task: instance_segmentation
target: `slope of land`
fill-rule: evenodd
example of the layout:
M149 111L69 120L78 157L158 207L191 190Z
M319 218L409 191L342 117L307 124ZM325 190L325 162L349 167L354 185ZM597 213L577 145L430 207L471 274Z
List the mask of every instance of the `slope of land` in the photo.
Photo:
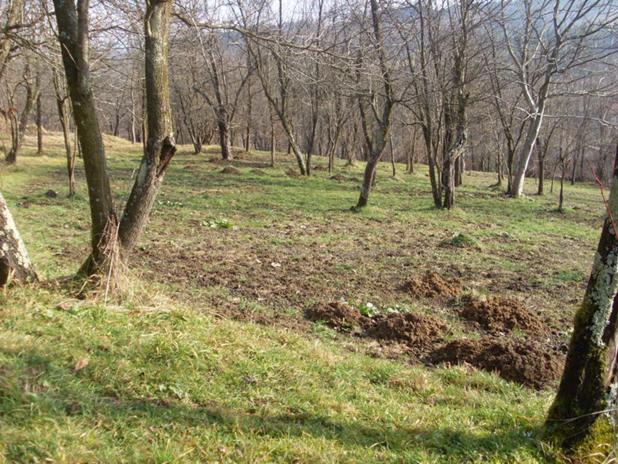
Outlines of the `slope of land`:
M60 138L48 133L48 152L39 158L28 146L15 167L3 167L1 186L44 284L5 291L0 304L0 452L5 462L367 462L551 462L552 449L540 443L541 427L561 365L575 308L582 296L604 210L598 189L585 185L567 186L565 211L557 213L555 194L509 201L493 186L494 175L470 172L457 196L458 207L451 212L434 210L425 167L410 175L401 170L393 179L388 165L381 166L369 209L352 213L363 167L338 165L334 173L318 170L308 179L286 174L295 164L281 156L274 168L268 167L268 154L241 152L229 166L218 161L215 147L197 156L181 151L169 172L153 217L129 273L129 284L122 301L80 300L62 278L74 272L85 256L88 242L88 208L82 171L78 172L79 195L68 200ZM109 138L109 163L118 204L124 200L140 156L140 146ZM54 199L44 195L51 188L59 194Z

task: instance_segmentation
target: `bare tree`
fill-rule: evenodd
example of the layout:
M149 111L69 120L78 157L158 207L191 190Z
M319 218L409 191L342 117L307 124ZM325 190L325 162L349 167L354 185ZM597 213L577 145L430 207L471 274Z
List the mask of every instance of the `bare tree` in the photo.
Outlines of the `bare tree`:
M89 275L101 273L115 279L118 272L118 260L126 261L149 217L153 204L171 160L176 151L173 135L169 95L168 68L168 39L171 10L171 1L147 0L144 24L145 46L145 81L146 107L148 134L143 158L121 220L117 220L111 194L110 184L106 166L105 152L90 80L89 53L89 0L54 0L58 31L67 83L69 89L78 136L83 153L90 204L92 223L92 253L81 269Z
M615 53L615 48L609 48L592 46L593 40L607 34L608 28L618 17L615 5L612 1L602 0L579 0L571 1L563 5L559 0L524 0L517 2L502 0L502 12L499 24L504 37L504 42L509 58L507 65L514 81L518 83L524 96L527 107L526 125L521 145L515 155L512 197L522 196L526 173L545 114L548 100L560 94L560 85L575 78L574 72L577 68Z

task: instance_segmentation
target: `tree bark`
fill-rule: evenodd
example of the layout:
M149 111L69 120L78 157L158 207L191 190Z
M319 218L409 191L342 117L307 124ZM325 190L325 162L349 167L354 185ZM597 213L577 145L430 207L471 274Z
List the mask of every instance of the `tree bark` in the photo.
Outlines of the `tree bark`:
M220 118L217 123L218 124L219 138L221 150L221 155L223 160L231 160L233 157L231 147L230 135L229 126L226 120Z
M36 104L36 117L37 139L37 155L43 155L43 134L42 111L42 98L40 90L37 95ZM37 82L36 86L40 89L40 74L37 73L37 77L36 78Z
M24 281L36 281L37 277L25 247L3 195L0 192L0 286L4 287L13 280Z
M109 246L115 246L111 242L115 236L117 222L106 165L105 151L96 110L95 100L90 83L88 21L89 0L67 0L54 0L54 7L58 28L58 35L61 47L66 79L72 103L74 119L83 156L91 215L91 256L82 267L81 271L89 275L100 272L109 254Z
M167 170L176 151L172 121L170 98L168 61L169 43L168 39L172 5L172 0L146 0L145 31L145 83L147 126L147 136L146 147L137 176L120 222L118 236L122 261L126 262L140 235L149 217Z
M618 376L617 362L618 346L618 301L616 297L618 289L618 240L614 222L618 215L618 151L617 147L612 185L608 205L608 216L605 220L583 302L575 317L574 330L572 335L564 371L557 395L550 409L546 423L549 436L559 445L580 456L605 455L611 453L616 439L615 434Z

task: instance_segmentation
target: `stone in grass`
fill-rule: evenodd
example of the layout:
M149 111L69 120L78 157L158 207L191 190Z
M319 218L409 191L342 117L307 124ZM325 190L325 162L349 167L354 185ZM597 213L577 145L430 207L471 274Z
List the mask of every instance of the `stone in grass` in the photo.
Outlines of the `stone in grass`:
M463 248L479 250L481 249L480 243L473 237L464 233L458 232L448 239L442 241L441 244L443 246L447 246L459 248Z

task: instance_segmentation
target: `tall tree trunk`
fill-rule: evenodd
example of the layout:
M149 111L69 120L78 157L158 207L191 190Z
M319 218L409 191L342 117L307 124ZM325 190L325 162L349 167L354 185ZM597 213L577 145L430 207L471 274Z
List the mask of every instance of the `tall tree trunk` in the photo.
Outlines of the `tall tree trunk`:
M566 175L566 171L567 167L564 161L563 162L561 172L560 185L558 210L563 212L564 196L564 183Z
M438 181L436 170L436 155L433 151L433 137L431 128L425 125L423 128L423 133L428 161L430 182L432 191L432 197L436 208L442 208L442 193L441 182Z
M117 222L106 165L105 151L96 110L95 101L90 82L89 56L88 19L89 0L65 0L54 0L54 7L58 28L58 33L67 83L72 103L74 119L83 156L89 199L92 227L91 228L91 256L82 267L81 271L90 275L101 271L108 259L110 246L115 246L114 241Z
M25 246L18 231L7 204L2 194L0 192L0 287L3 287L12 280L27 281L37 281L37 276L31 263Z
M121 259L126 262L148 220L153 206L166 172L176 151L174 136L170 101L168 59L169 45L168 37L172 6L172 0L146 0L145 31L145 79L146 111L148 124L146 147L136 179L121 219L118 234L121 250Z
M605 220L584 299L576 315L564 372L556 397L550 409L546 424L550 436L556 443L577 455L598 457L599 462L604 461L599 455L607 455L615 449L615 423L617 419L618 347L618 302L616 298L618 287L618 240L614 222L618 216L618 151L617 147L611 191L608 206L608 216Z
M18 153L21 148L25 134L27 130L28 120L38 98L40 91L36 79L33 83L31 80L29 63L27 64L24 78L24 82L26 86L26 97L23 109L20 114L17 129L14 133L14 140L12 140L12 146L6 157L5 161L10 164L14 164L16 162Z
M36 117L37 139L37 154L42 156L43 152L43 134L42 111L42 98L40 90L37 95L36 106ZM37 88L40 88L40 77L41 76L37 75Z
M515 160L515 164L512 188L510 194L513 198L517 198L523 195L524 184L527 168L532 155L536 140L538 137L544 114L544 109L540 109L538 113L532 120L528 128L524 142Z

